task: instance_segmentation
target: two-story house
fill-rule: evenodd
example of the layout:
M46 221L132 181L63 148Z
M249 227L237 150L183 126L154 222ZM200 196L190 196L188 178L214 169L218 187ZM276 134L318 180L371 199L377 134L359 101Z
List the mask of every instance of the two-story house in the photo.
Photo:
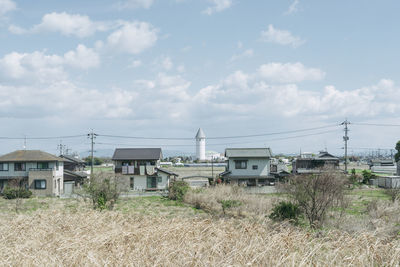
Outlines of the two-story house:
M23 184L35 195L40 196L59 196L63 191L63 159L45 152L37 150L18 150L2 156L0 158L0 188L2 189L13 180L18 181Z
M175 180L178 175L165 169L160 168L160 164L162 157L162 153L161 148L119 148L116 149L112 158L115 165L115 173L121 175L119 179L122 179L122 183L126 185L131 190L162 190L167 189L171 178Z
M336 157L325 151L321 151L317 156L313 155L310 153L304 153L302 154L292 162L292 174L309 174L318 173L324 170L325 168L339 170L339 158Z
M270 148L227 148L225 151L225 156L227 159L227 164L226 171L220 174L221 179L225 182L232 183L252 185L259 185L266 184L275 179L270 173L270 164L272 153Z

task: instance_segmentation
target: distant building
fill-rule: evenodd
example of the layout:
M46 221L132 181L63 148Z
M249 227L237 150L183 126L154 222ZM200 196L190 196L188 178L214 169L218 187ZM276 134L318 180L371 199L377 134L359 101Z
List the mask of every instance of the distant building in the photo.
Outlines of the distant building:
M205 139L206 137L202 129L200 127L195 137L196 141L196 159L200 161L204 161L206 160L205 145Z
M64 159L39 150L18 150L2 156L0 158L0 187L1 192L7 184L17 180L20 182L35 195L40 196L58 196L63 193L63 169Z
M225 151L225 157L227 158L227 162L226 171L220 174L220 177L226 182L240 184L254 185L254 186L266 184L274 180L274 176L270 175L270 163L272 155L270 148L227 148Z
M131 190L163 190L167 189L171 178L175 179L178 175L170 171L160 168L160 164L162 157L162 153L161 148L119 148L115 150L112 160L114 161L116 174L121 174L121 181L125 186Z
M275 158L272 158L271 160L270 173L276 177L274 178L282 178L286 177L290 175L290 173L287 166L283 160Z
M396 174L397 172L397 166L393 160L391 159L374 159L368 162L368 164L371 171L375 173L379 173Z
M64 159L64 182L74 182L74 185L78 187L84 183L84 181L89 177L88 173L85 169L86 165L86 162L76 157L69 155L60 155L59 157Z
M332 155L325 151L321 151L316 157L310 153L303 153L300 157L293 160L292 165L292 172L295 174L303 174L316 173L320 172L322 168L328 168L339 169L339 158Z

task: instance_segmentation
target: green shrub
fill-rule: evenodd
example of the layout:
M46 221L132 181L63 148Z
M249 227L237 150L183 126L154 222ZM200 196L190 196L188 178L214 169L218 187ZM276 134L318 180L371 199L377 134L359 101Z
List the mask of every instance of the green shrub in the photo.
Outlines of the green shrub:
M107 209L112 210L119 197L122 190L120 185L115 177L112 177L104 173L100 173L93 176L89 182L83 185L83 192L88 198L92 200L93 208L101 210Z
M230 208L241 206L243 204L240 201L236 200L218 200L218 203L220 203L222 207L224 215L225 213L226 215L226 210Z
M362 183L365 184L369 184L370 179L374 179L377 177L373 174L372 173L372 172L368 170L363 170L362 173L363 178Z
M23 188L17 188L5 187L3 191L3 197L6 199L26 198L30 198L32 196L32 192L27 189Z
M274 207L272 212L269 216L269 218L275 221L278 221L289 220L297 223L298 219L298 218L301 213L299 206L290 202L288 202L282 201Z
M170 184L169 189L168 195L169 199L173 200L182 201L185 195L188 191L190 188L188 183L184 181L175 181Z

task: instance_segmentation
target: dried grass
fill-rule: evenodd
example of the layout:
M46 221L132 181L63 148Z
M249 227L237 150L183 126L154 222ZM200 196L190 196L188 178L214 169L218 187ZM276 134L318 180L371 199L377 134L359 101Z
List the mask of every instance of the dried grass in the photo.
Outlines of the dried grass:
M390 241L382 239L375 235L368 233L352 235L337 231L319 232L311 232L285 224L279 225L271 224L267 221L259 223L233 218L228 219L172 218L149 216L135 216L117 211L98 212L89 210L72 213L52 210L34 212L34 214L22 214L11 217L0 216L0 255L3 265L45 266L54 265L75 266L80 265L101 266L105 265L118 266L152 266L156 265L167 266L269 266L284 265L299 266L303 265L332 266L350 265L359 266L396 266L400 261L400 242L394 239Z

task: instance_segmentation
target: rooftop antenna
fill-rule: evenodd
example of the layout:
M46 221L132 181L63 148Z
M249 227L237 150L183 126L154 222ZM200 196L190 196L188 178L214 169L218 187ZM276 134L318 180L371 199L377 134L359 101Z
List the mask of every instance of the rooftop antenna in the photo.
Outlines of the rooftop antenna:
M24 137L24 143L23 150L26 150L27 144L27 138L25 134Z
M329 152L327 150L327 145L325 140L324 142L325 152Z

